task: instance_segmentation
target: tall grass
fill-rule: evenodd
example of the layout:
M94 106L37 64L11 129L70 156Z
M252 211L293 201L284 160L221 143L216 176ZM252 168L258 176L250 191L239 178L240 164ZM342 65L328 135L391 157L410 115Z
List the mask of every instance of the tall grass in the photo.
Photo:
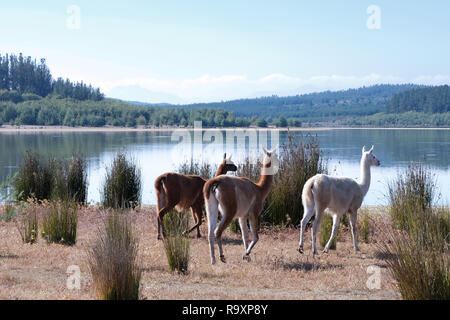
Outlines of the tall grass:
M36 242L38 237L38 220L36 210L34 207L28 207L23 213L20 220L16 222L17 227L20 234L23 242L32 244Z
M317 139L318 138L308 135L297 142L296 142L293 136L289 136L287 144L281 146L281 151L279 157L279 169L274 178L274 182L267 198L266 203L260 218L260 223L267 225L293 225L295 226L299 224L303 216L303 209L301 197L302 189L306 181L311 177L318 173L326 173L326 163L323 159ZM262 164L260 160L252 161L247 158L243 163L238 165L237 175L246 177L254 181L259 180Z
M390 272L396 280L401 294L404 299L450 299L450 265L449 246L450 212L448 208L435 208L433 202L436 191L436 183L430 171L421 164L411 164L405 172L398 175L396 180L389 185L390 213L394 229L389 235L389 240L383 244L382 250L395 258L387 261Z
M80 156L73 156L71 161L59 160L50 156L45 159L41 157L36 153L28 150L25 155L24 160L18 171L14 179L13 185L16 192L16 196L19 201L30 199L41 200L39 201L52 199L65 200L75 200L76 202L84 204L86 202L87 188L87 169L86 160Z
M93 281L95 292L98 298L104 300L135 300L139 299L140 289L140 283L142 272L137 260L138 246L138 240L133 231L127 215L117 211L113 211L108 213L105 223L104 229L94 244L88 251L88 262Z
M107 168L106 176L103 186L102 202L105 207L114 208L134 208L140 205L141 201L142 186L141 177L141 173L133 159L127 159L125 153L119 152L115 157L110 167Z
M333 222L332 216L324 212L320 226L319 237L319 241L321 246L324 247L328 241L331 235ZM329 249L334 250L336 249L336 245L338 236L337 234L333 239L329 248Z
M204 178L205 179L212 179L217 168L207 162L204 162L200 163L192 159L188 162L184 162L179 165L177 169L177 172L182 174L191 175L198 175Z
M52 201L48 210L43 216L42 231L41 236L49 243L58 243L68 245L74 245L76 241L78 218L78 209L76 203L72 201Z
M182 274L186 274L188 272L188 268L190 256L190 243L189 234L186 232L189 228L189 214L185 212L182 213L172 210L164 216L163 222L164 224L166 234L164 238L164 245L170 270L175 271Z

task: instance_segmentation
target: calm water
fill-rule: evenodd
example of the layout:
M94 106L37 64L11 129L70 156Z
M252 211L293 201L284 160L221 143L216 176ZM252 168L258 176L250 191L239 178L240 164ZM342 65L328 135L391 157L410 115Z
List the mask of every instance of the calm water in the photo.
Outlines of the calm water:
M88 201L96 204L100 199L100 189L105 172L105 167L110 164L113 156L119 150L125 150L134 157L142 171L143 183L143 204L155 204L153 181L159 174L176 169L179 163L190 157L184 153L184 144L171 140L171 131L161 132L97 132L83 133L77 132L65 133L0 133L0 176L1 182L16 171L25 151L29 149L45 154L51 154L58 157L70 158L73 153L82 153L87 157L89 165L88 174L89 178ZM364 201L365 205L379 205L386 204L387 183L396 176L398 170L406 167L410 161L422 161L429 165L435 173L441 197L440 204L450 204L450 130L390 130L338 129L332 130L314 131L310 133L317 137L323 151L324 157L328 159L328 170L331 175L359 178L359 164L362 146L375 145L374 153L381 160L381 167L372 168L372 181L370 189ZM193 149L195 158L203 158L214 164L219 162L223 154L223 148L213 148L209 145L201 154L201 146L197 146ZM237 162L249 154L254 156L256 146L261 142L249 143L239 142L233 153L233 159ZM279 132L280 145L286 142L288 132ZM303 139L307 133L294 132L296 140ZM223 134L226 142L225 130L217 133Z

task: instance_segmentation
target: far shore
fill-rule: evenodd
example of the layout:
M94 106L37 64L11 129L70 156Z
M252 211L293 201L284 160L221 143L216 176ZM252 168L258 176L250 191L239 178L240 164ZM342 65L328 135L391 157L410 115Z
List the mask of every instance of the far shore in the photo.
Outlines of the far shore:
M58 126L42 126L28 125L18 126L4 125L0 127L0 133L29 132L29 133L42 132L149 132L168 131L184 129L193 130L193 127L149 127L139 126L134 128L130 127L115 127L111 126L97 127L80 127ZM433 128L427 127L352 127L286 127L282 128L270 127L265 128L253 127L216 127L214 128L202 128L202 130L231 130L266 129L271 130L278 129L282 131L313 131L336 130L352 129L353 130L450 130L448 127L437 127Z

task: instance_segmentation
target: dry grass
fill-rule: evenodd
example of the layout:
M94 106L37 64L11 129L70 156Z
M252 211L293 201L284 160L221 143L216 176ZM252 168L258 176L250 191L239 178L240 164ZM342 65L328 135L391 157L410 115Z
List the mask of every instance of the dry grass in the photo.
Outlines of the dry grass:
M179 275L169 270L163 242L156 240L156 216L153 207L146 207L138 211L129 212L139 243L139 260L143 269L141 284L141 298L146 299L400 299L399 295L386 268L386 257L378 253L375 241L379 241L376 230L369 244L361 243L361 253L355 253L352 248L351 237L346 228L342 228L338 250L312 258L308 249L303 256L296 251L299 235L296 229L286 228L281 231L262 230L259 241L252 253L252 262L248 263L242 260L243 245L239 235L234 234L227 230L224 234L224 249L228 264L218 263L214 266L210 265L208 243L205 237L199 239L191 238L190 245L191 258L188 275ZM86 259L86 249L95 239L104 219L100 210L91 207L80 211L76 244L71 247L55 244L47 244L41 237L35 245L23 244L14 222L0 221L0 299L96 299ZM72 265L78 265L81 270L81 290L66 289L67 268ZM366 270L371 265L381 266L381 290L370 290L365 286L369 275ZM370 214L374 221L387 218L387 215ZM306 250L310 245L310 228L306 236ZM202 224L202 234L206 234L207 225ZM37 210L41 222L43 210Z

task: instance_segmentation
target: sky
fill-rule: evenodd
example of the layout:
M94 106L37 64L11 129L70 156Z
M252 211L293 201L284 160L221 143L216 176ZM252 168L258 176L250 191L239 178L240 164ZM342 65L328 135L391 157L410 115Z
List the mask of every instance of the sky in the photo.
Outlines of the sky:
M450 83L450 18L450 0L410 1L401 0L291 1L235 0L177 1L135 1L72 0L8 1L2 0L0 8L0 53L19 53L39 59L45 58L53 76L89 83L100 88L107 96L127 100L178 103L207 102L272 95L293 95L318 91L348 89L380 83L413 83L435 85Z

